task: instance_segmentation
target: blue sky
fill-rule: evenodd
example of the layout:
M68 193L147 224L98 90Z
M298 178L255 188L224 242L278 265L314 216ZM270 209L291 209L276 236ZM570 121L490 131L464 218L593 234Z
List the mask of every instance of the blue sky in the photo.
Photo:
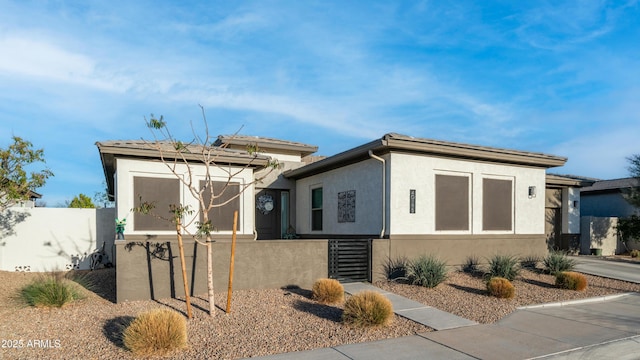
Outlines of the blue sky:
M12 1L0 0L0 147L7 147L12 135L21 136L44 150L48 167L56 174L40 192L48 206L57 206L81 192L91 196L102 189L104 178L95 141L151 138L143 117L163 114L175 136L190 140L192 123L201 123L200 103L206 109L211 135L235 133L242 126L241 133L303 142L319 146L319 155L331 155L393 132L427 138L548 153L570 158L566 166L551 171L607 179L628 176L626 157L640 152L640 4L635 1L457 1L452 3L437 1L240 1Z

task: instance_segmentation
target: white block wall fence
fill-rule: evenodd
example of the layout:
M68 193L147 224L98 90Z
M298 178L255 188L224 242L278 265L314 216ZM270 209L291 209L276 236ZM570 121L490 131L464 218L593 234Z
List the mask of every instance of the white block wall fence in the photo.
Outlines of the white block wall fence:
M0 212L0 270L9 271L23 271L38 272L79 269L90 269L91 265L92 255L97 253L104 247L106 256L102 261L114 263L113 246L115 235L115 208L97 209L41 208L26 208L16 207Z

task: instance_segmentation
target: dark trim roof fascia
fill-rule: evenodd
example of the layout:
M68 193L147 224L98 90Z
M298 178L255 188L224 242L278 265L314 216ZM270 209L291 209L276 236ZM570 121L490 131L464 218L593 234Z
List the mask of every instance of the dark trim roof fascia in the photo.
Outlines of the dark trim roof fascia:
M110 201L114 201L114 180L113 175L116 169L115 160L117 158L139 159L161 161L162 159L157 149L152 148L150 145L141 141L132 142L126 141L111 141L108 143L100 142L96 142L99 151L105 177L107 184L107 194ZM262 155L250 155L242 151L221 148L220 151L224 153L216 157L216 163L256 167L263 167L269 165L270 157ZM190 154L184 153L185 159L200 162L200 155L197 153ZM175 160L175 156L170 156L176 152L166 151L164 157L167 161L171 161ZM149 148L140 148L140 146L149 146ZM182 161L182 159L177 160Z
M546 174L546 186L549 188L575 187L582 187L591 186L596 180L590 180L571 177L553 174Z
M422 154L470 160L477 160L518 165L546 168L561 166L566 163L566 158L541 153L529 152L472 145L427 139L415 138L397 134L387 134L381 138L303 167L285 172L284 177L296 179L311 176L329 170L341 167L361 160L368 157L368 150L378 154L398 150L408 151Z
M317 146L294 142L268 138L234 135L220 135L214 145L218 145L219 146L223 144L245 146L255 144L259 149L266 150L282 150L294 153L299 153L302 157L310 155L318 151L318 147Z

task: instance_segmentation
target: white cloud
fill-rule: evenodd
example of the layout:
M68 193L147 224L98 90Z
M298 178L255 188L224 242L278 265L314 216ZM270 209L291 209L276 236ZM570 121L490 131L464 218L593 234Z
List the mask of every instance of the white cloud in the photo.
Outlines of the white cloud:
M105 73L101 74L97 71L96 61L85 55L68 51L52 43L19 36L5 36L0 38L0 46L3 50L3 55L0 59L0 73L13 77L25 77L40 81L51 81L79 85L101 90L123 92L130 86L130 82L125 79Z

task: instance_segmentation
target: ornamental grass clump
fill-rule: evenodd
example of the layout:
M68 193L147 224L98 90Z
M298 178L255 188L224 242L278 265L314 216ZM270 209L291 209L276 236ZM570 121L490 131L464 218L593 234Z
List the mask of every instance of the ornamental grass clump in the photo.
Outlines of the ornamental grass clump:
M506 279L512 281L517 277L520 271L519 259L514 256L500 255L496 255L489 259L489 265L487 277L490 279L496 277L501 277Z
M28 305L38 307L62 307L76 300L82 299L85 297L79 285L70 280L65 278L63 273L57 272L53 272L39 277L21 289L19 293L19 298Z
M387 280L393 281L402 280L406 280L407 276L407 267L409 262L406 257L400 257L395 259L389 258L384 264L384 272Z
M411 284L431 288L435 287L446 279L447 275L446 263L431 255L427 256L423 255L412 261L410 261L407 267L407 276Z
M570 290L581 291L585 290L587 286L587 281L585 276L577 272L569 271L564 272L560 272L556 274L556 285L561 288Z
M124 330L122 338L124 346L136 356L148 356L165 355L177 350L186 348L187 344L186 321L184 317L174 310L164 309L156 309L141 314Z
M515 288L511 282L507 279L502 277L492 277L487 282L487 290L491 296L499 298L512 299L515 295Z
M384 296L376 292L370 291L363 291L348 298L345 302L342 318L344 323L359 327L371 327L384 326L390 323L393 315L393 308L391 302Z
M478 256L473 256L473 255L466 258L465 263L461 266L461 270L466 273L472 274L477 274L481 273Z
M572 271L576 265L575 260L567 257L565 253L558 251L552 251L544 258L543 263L545 271L550 274L555 275L560 272L567 271Z
M523 268L529 269L533 270L536 269L541 260L540 257L534 255L530 255L528 256L522 257L520 260L520 266Z
M335 304L343 301L344 297L344 289L341 283L334 279L322 278L324 279L319 279L313 284L312 291L312 299L320 303L325 304Z

